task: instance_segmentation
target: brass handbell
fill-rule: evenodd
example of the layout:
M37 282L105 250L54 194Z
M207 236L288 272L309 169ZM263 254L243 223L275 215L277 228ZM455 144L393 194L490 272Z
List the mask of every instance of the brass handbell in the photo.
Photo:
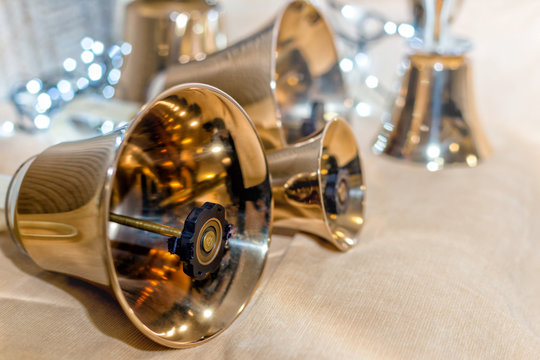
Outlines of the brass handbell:
M55 145L25 162L12 179L7 196L6 216L9 229L16 243L40 267L80 278L107 288L112 292L133 324L152 340L169 347L187 347L206 342L225 329L245 307L259 280L267 254L272 212L272 192L263 148L254 127L238 104L223 92L207 85L187 84L169 89L143 108L129 126L100 137Z
M119 99L141 103L145 101L145 95L151 79L159 72L171 65L185 63L191 60L202 60L209 54L217 51L226 47L226 36L224 30L224 15L220 5L216 1L200 0L135 0L126 5L125 13L124 40L132 46L131 55L125 59L125 63L122 68L122 75L116 88L115 97Z
M353 132L345 120L336 118L326 124L324 128L312 136L296 144L283 149L267 152L268 163L271 175L274 200L274 226L299 230L320 236L342 251L348 250L357 243L359 233L364 222L365 187L359 152Z
M221 89L231 95L246 111L254 123L267 150L281 148L315 132L323 127L325 122L338 115L345 116L353 103L348 99L331 30L318 9L307 0L295 0L289 2L280 14L270 24L251 36L221 51L208 56L205 60L170 67L154 79L149 90L149 97L172 85L193 81L207 83Z
M451 164L463 164L473 168L490 153L490 148L477 119L471 85L469 65L466 53L470 46L468 41L449 37L447 27L452 4L452 0L425 0L425 27L423 31L423 39L419 49L415 49L408 57L409 66L402 80L402 87L394 103L390 119L385 121L373 147L374 153L382 153L394 157L424 164L429 171L437 171Z

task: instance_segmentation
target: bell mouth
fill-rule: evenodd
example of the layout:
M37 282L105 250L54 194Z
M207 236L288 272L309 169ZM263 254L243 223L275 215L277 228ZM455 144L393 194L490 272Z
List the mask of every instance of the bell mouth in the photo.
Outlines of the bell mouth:
M270 231L272 202L268 170L259 138L249 118L234 100L224 93L210 86L198 84L186 84L169 89L145 106L127 129L120 144L110 182L109 210L117 214L162 224L181 229L191 210L208 202L224 206L226 220L235 228L217 270L202 279L192 278L185 273L179 256L168 252L167 237L110 222L107 227L110 256L109 261L113 289L126 314L143 333L159 343L171 347L190 347L206 341L225 329L243 309L250 298L258 282L266 259ZM215 240L209 234L200 245L210 253Z
M335 118L324 129L319 158L320 163L319 184L322 194L321 202L326 224L332 236L332 243L341 250L346 250L354 246L357 242L358 235L364 223L365 188L359 152L354 134L346 121L340 118Z
M300 139L310 135L323 128L326 122L332 119L338 114L345 116L350 109L347 99L347 94L344 81L339 65L339 58L335 47L334 36L329 26L317 8L306 1L292 1L283 11L274 29L275 33L273 77L272 82L280 119L288 144L295 143Z

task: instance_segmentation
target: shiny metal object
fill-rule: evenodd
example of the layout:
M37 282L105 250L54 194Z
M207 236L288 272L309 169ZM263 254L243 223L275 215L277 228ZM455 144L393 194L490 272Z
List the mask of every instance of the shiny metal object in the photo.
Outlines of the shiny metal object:
M423 37L424 29L426 26L426 0L410 0L410 5L411 3L413 17L412 24L415 30L415 36L421 38ZM463 0L453 0L453 4L448 9L450 12L446 18L450 24L453 22L458 14L463 4ZM445 0L435 0L434 4L437 11L441 11ZM431 6L431 4L427 4L427 8Z
M171 67L154 79L149 91L151 96L172 85L193 81L211 84L230 94L246 111L256 126L266 150L282 148L288 143L292 143L321 129L327 121L338 115L345 116L352 105L352 100L348 99L331 30L316 7L306 0L290 1L280 14L267 26L260 31L220 52L208 56L205 60Z
M274 197L274 225L306 232L322 237L340 250L344 251L349 249L357 243L359 233L364 222L365 188L359 152L354 134L345 120L338 118L332 120L320 131L311 137L292 146L267 153L268 163L272 179L272 189Z
M147 89L152 77L169 66L195 60L202 60L209 54L217 51L226 47L227 41L224 29L224 13L217 1L203 0L135 0L127 5L125 15L125 27L124 40L132 45L132 53L126 60L116 92L116 97L123 100L144 102Z
M272 195L265 155L254 127L237 103L221 91L206 85L187 84L170 89L145 106L129 126L100 137L55 145L23 164L13 178L7 195L6 208L8 226L17 244L42 268L71 275L111 289L130 320L148 337L161 344L171 347L187 347L206 342L225 329L245 307L259 280L267 254L272 211ZM169 253L163 236L109 222L109 212L174 227L185 221L191 210L207 201L225 206L227 220L235 229L218 270L203 280L193 280L181 270L179 257Z
M437 171L451 164L463 164L472 168L489 155L490 148L477 120L471 85L469 62L464 51L468 46L463 41L455 41L448 33L446 27L448 14L450 13L450 2L437 7L441 0L426 0L426 13L437 17L426 19L426 27L429 23L431 27L424 30L424 41L421 49L415 50L408 56L408 68L402 80L402 87L395 101L390 118L385 121L373 147L374 153L382 153L394 157L424 164L429 171Z
M183 231L176 227L161 224L150 221L135 218L123 215L119 215L114 213L109 213L109 220L118 224L123 225L158 234L169 237L180 237Z

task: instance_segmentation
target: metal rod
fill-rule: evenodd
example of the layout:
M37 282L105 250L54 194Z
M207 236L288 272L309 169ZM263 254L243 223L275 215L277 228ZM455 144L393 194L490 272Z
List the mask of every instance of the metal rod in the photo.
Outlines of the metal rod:
M153 222L116 214L111 212L109 216L109 220L118 224L127 226L147 231L169 237L180 237L182 233L180 229L173 227Z

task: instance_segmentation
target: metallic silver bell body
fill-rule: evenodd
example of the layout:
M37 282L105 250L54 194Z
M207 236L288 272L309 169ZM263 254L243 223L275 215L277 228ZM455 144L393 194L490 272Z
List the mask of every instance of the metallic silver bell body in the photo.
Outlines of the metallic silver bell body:
M230 94L246 111L255 125L267 150L281 148L315 132L323 127L325 122L338 115L346 115L353 103L348 99L331 30L316 7L307 1L296 0L290 2L272 22L257 33L217 53L208 56L205 60L171 67L154 79L149 91L150 96L176 84L193 81L211 84Z
M136 0L127 4L125 12L124 40L132 45L131 55L126 58L119 83L116 87L116 98L129 101L144 102L147 89L151 80L157 73L174 64L185 63L191 60L202 60L209 54L217 51L226 47L226 36L224 30L224 15L220 5L216 1L198 0Z
M359 233L364 222L365 188L359 152L353 132L345 120L336 118L326 124L324 128L309 138L283 149L267 152L268 163L271 175L274 200L274 226L303 231L321 237L342 251L348 250L357 243Z
M448 19L452 9L452 0L424 0L426 16L426 27L423 31L423 38L420 48L412 50L407 59L408 67L402 79L401 89L393 105L390 118L385 120L373 147L374 152L423 164L431 171L437 171L451 164L462 164L473 168L490 154L490 148L477 119L473 93L469 62L465 53L471 45L466 41L449 36L447 29Z
M207 85L185 84L168 90L143 108L129 126L101 137L75 142L62 143L51 147L22 165L12 180L7 197L6 213L8 226L17 244L42 268L75 276L110 289L133 324L154 341L170 347L188 347L205 342L226 328L244 308L255 288L266 260L271 222L272 196L265 156L255 129L241 108L227 95ZM167 237L110 222L112 213L175 227L182 226L192 209L208 202L219 204L225 208L227 221L234 226L234 234L229 240L218 270L202 280L191 278L182 271L179 257L168 252ZM213 247L211 238L204 246Z
M409 67L402 80L402 87L394 105L390 119L383 124L381 131L373 147L375 152L424 164L431 171L436 171L450 164L465 164L471 167L475 166L490 153L490 148L477 119L471 87L470 70L466 56L441 56L414 54L409 56Z

